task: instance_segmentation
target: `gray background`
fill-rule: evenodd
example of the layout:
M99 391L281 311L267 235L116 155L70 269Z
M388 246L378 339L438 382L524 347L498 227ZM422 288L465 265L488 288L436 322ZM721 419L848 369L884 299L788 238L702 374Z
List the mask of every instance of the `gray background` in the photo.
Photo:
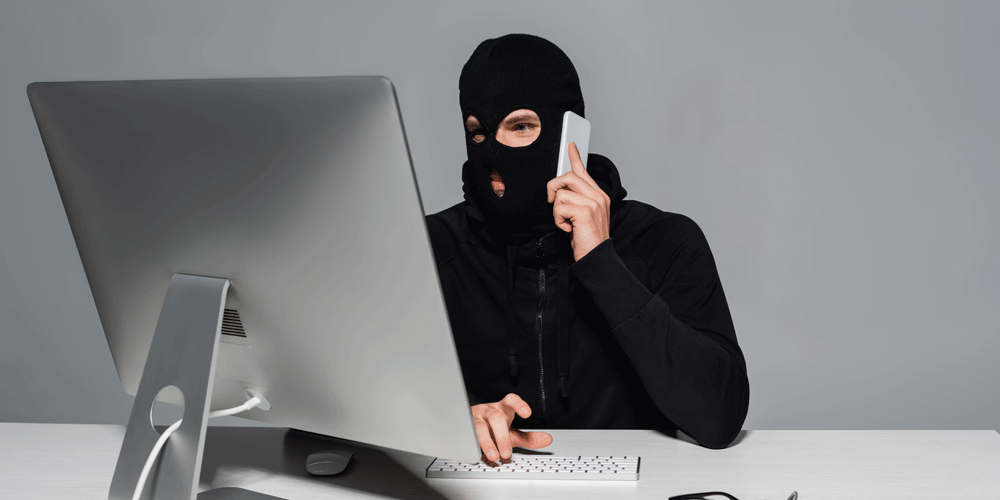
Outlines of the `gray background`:
M558 43L578 65L593 131L591 149L615 160L631 198L692 217L701 225L714 251L748 364L752 394L746 429L1000 428L1000 338L1000 239L998 233L1000 174L1000 56L1000 2L655 3L433 2L175 2L167 3L4 1L0 11L0 421L125 423L132 401L119 384L24 89L32 81L382 74L395 82L426 210L435 213L461 200L460 166L465 156L457 89L459 69L480 40L510 32L532 32Z

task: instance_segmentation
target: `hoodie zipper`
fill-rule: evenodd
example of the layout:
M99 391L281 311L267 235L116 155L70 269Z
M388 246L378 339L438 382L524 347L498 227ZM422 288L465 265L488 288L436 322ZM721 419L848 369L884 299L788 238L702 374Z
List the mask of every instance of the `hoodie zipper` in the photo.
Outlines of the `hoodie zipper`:
M538 289L539 293L535 317L535 325L538 344L539 378L542 413L543 418L547 421L547 415L544 378L544 369L542 347L543 334L542 315L545 291L545 267L543 264L538 271ZM536 254L539 259L543 258L542 242L542 238L539 238L536 243Z

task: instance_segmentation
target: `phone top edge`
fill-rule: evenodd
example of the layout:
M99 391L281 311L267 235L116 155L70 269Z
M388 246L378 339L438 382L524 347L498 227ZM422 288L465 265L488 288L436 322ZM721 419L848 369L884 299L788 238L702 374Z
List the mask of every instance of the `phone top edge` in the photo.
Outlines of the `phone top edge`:
M568 128L571 111L564 112L561 126L561 130L559 154L557 165L556 177L559 177L567 172L565 162L566 155L565 151L568 146L567 141Z

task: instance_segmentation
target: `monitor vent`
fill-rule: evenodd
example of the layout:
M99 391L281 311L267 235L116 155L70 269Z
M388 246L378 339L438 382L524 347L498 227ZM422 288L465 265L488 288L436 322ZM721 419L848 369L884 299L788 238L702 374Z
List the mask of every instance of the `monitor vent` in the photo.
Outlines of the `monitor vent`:
M246 338L246 334L241 321L237 310L233 309L224 309L221 330L221 334L236 336Z

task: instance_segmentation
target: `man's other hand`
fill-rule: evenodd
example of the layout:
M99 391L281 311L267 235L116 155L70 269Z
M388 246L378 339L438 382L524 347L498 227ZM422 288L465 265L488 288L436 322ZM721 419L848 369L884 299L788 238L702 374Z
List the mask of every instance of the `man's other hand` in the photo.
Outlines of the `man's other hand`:
M484 457L491 462L496 462L501 459L510 459L513 446L531 449L542 448L551 444L553 439L550 434L542 432L525 432L511 427L515 414L523 418L528 418L531 414L531 410L528 404L515 394L511 393L498 402L481 404L472 406L471 410L477 435Z
M547 183L548 203L554 203L553 214L556 226L565 231L571 233L571 244L576 262L591 250L610 237L610 198L590 176L584 166L575 143L570 142L569 150L573 170L555 178Z

